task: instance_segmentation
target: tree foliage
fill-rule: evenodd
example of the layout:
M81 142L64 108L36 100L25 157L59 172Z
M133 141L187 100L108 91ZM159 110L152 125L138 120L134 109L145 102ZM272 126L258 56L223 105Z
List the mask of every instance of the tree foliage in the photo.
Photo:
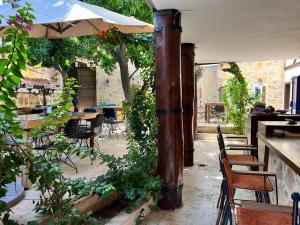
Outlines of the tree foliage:
M224 101L226 112L225 111L226 119L234 125L233 131L238 134L244 134L245 131L246 119L247 114L250 110L250 108L254 101L254 99L249 92L247 82L243 76L241 71L239 67L236 63L233 62L228 64L231 66L222 70L225 72L228 72L234 75L234 77L229 79L224 87L222 95Z
M40 193L40 197L37 201L35 210L40 213L52 216L57 219L52 224L66 225L71 224L100 224L90 215L84 215L74 208L74 201L79 197L92 195L107 196L115 192L122 192L127 200L132 203L139 197L147 197L150 192L157 199L160 194L160 181L156 174L157 134L157 128L154 89L154 59L151 36L137 35L133 38L113 30L108 31L106 35L115 32L115 39L111 39L107 44L123 46L128 43L125 52L136 51L147 56L143 59L136 57L136 65L140 64L143 83L142 87L134 87L131 96L133 101L127 101L125 106L130 128L128 139L128 153L122 158L101 154L100 158L109 168L106 174L98 177L94 180L85 180L84 178L74 179L65 178L59 166L51 159L58 155L67 154L78 155L83 152L76 145L72 145L61 133L55 137L55 142L49 151L42 155L36 153L32 148L32 144L22 138L23 131L14 112L16 95L15 89L19 86L25 64L28 59L33 64L41 63L45 65L58 64L66 69L74 58L74 46L78 45L78 39L65 39L61 42L54 40L50 41L43 39L30 40L28 51L28 32L31 28L33 16L31 5L19 10L17 15L9 18L7 22L12 25L5 32L5 47L0 48L0 53L6 54L7 58L0 59L0 160L0 198L6 194L6 184L16 181L16 177L21 173L20 166L28 167L28 175L34 186ZM78 86L74 79L66 79L62 93L55 103L56 109L45 119L43 124L32 131L31 136L38 135L44 131L61 125L66 122L72 104L71 100L75 93L74 88ZM5 225L12 225L17 224L10 219L10 211L4 202L0 200L0 221ZM71 45L64 50L57 47L64 42ZM90 46L90 38L82 38L80 43L85 43ZM90 49L76 49L82 54L90 53ZM69 59L63 54L65 50L69 52ZM141 45L140 49L134 42L136 41ZM8 140L13 147L7 147ZM145 43L147 53L143 53ZM106 39L96 40L100 43ZM27 53L32 53L28 57Z
M42 64L42 66L50 67L52 66L59 70L65 76L67 76L67 72L70 67L77 57L82 57L93 61L103 69L106 73L110 74L119 66L123 90L126 99L130 99L130 81L134 74L140 69L144 67L152 57L151 53L153 46L153 34L125 34L121 33L114 28L105 33L105 39L98 35L86 37L78 37L54 40L42 39L31 39L29 43L29 50L28 52L30 65ZM84 0L84 2L94 4L127 16L133 16L138 19L151 23L152 21L152 13L150 9L147 5L144 0ZM135 71L129 71L129 62L135 66Z

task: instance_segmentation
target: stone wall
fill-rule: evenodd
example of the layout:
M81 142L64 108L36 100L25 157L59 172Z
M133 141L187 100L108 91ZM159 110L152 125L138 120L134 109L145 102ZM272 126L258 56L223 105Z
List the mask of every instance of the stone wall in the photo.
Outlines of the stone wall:
M101 103L101 102L118 104L125 100L122 85L119 67L117 65L117 69L112 72L112 74L107 74L102 70L98 67L97 67L96 71L97 93L97 104ZM132 85L134 83L140 83L140 74L137 72L134 76L131 81ZM134 66L130 64L129 68L129 72L132 73L134 70Z
M43 96L42 94L36 95L31 94L25 89L20 89L17 94L17 97L16 104L18 108L33 107L34 107L37 105L43 105ZM54 104L54 100L59 96L60 91L56 91L53 95L50 96L46 96L48 106Z
M200 106L205 106L203 105L207 102L218 102L218 97L219 99L218 92L218 82L216 82L218 79L219 66L210 66L208 67L196 68L196 72L197 70L199 71L199 75L197 81L197 90L198 98Z
M282 109L284 101L284 61L268 61L248 62L244 62L238 63L243 74L248 83L249 90L252 91L255 85L262 81L264 87L266 85L266 104L274 106L277 109ZM232 75L228 73L223 72L222 69L228 67L228 64L221 64L219 65L215 65L204 67L202 67L202 73L201 78L198 79L198 87L201 88L200 94L198 94L199 100L199 104L204 105L206 101L218 102L220 99L220 88L225 85L228 78L232 77Z
M56 85L56 89L58 89L50 96L46 96L47 102L48 105L52 105L57 98L61 92L63 84L62 77L60 73L53 68L38 68L28 67L26 71L23 71L23 76L22 83L30 83L30 85L40 85L44 82L42 81L45 80L51 79L52 82ZM43 96L42 94L36 95L28 93L30 92L25 88L19 88L17 94L16 104L18 108L32 108L38 105L43 105ZM30 79L30 82L26 82L26 79Z

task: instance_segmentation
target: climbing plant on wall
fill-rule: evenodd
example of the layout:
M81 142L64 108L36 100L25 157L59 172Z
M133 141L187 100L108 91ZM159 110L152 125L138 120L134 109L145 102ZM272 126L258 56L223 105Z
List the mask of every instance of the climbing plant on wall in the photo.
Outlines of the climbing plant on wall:
M245 131L246 119L247 114L250 110L251 105L254 103L254 99L249 92L247 82L243 76L241 71L237 63L231 62L233 63L229 63L229 68L222 69L225 72L230 72L233 76L232 78L228 79L222 93L222 95L226 111L225 115L227 120L234 125L233 129L234 133L239 134L244 134Z

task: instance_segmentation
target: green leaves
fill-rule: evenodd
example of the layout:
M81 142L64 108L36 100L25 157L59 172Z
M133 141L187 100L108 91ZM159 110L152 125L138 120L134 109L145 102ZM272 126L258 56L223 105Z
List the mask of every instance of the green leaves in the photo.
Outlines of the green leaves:
M250 107L253 103L253 99L248 90L248 85L241 72L239 66L235 63L229 63L230 67L222 70L225 72L228 72L234 75L234 77L228 80L223 90L222 96L226 110L225 113L226 119L234 125L233 131L237 134L244 134L245 130L246 120L246 114L250 111Z

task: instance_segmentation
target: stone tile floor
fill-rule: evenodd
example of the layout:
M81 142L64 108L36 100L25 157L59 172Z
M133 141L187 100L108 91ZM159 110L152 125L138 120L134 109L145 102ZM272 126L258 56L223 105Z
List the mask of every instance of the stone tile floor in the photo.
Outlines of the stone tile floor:
M195 163L193 167L185 168L184 173L183 203L183 207L173 211L164 211L160 210L152 213L144 219L144 225L211 225L215 223L217 211L216 206L220 185L222 178L219 172L218 157L218 149L216 141L195 141Z
M216 140L208 141L200 140L195 142L195 150L194 157L195 163L193 167L185 168L184 173L183 204L182 208L172 211L165 211L161 210L153 212L145 218L143 225L215 225L217 213L216 205L219 194L222 177L219 171L219 164L218 157L219 151ZM254 200L254 193L243 190L244 191L237 190L236 197L238 199L250 199ZM234 167L239 170L246 168Z
M39 216L34 212L34 207L36 203L39 198L39 192L33 189L29 189L31 190L25 191L25 196L23 200L15 206L11 208L13 214L11 218L17 221L21 224L26 224L30 221L37 220ZM72 158L78 168L78 173L76 173L74 169L62 163L62 168L64 172L65 176L72 177L72 178L81 177L92 178L105 173L108 167L96 161L91 165L89 158L82 159L76 158ZM119 135L119 141L114 135L110 138L100 139L98 141L101 151L107 154L115 155L117 156L121 156L126 153L126 143L127 145L126 139Z
M222 177L219 171L218 152L219 152L216 140L210 141L202 141L195 141L195 166L184 169L183 207L174 211L165 211L161 210L152 212L143 222L144 225L213 225L215 222L217 212L216 205L218 197L220 185ZM32 211L34 206L33 200L38 198L38 193L32 189L26 192L25 199L20 203L11 209L14 213L13 218L24 224L36 218L37 215ZM76 174L72 168L63 165L63 169L66 175L72 177L76 177L81 176L89 178L105 173L106 169L105 165L100 165L96 161L91 167L89 159L81 160L77 159L76 163L78 164L79 172ZM120 156L126 153L126 140L123 138L117 139L114 137L103 140L100 140L100 146L103 152ZM242 199L253 199L254 195L247 195L250 197ZM237 193L237 197L240 197L240 193ZM242 196L245 197L244 191Z

